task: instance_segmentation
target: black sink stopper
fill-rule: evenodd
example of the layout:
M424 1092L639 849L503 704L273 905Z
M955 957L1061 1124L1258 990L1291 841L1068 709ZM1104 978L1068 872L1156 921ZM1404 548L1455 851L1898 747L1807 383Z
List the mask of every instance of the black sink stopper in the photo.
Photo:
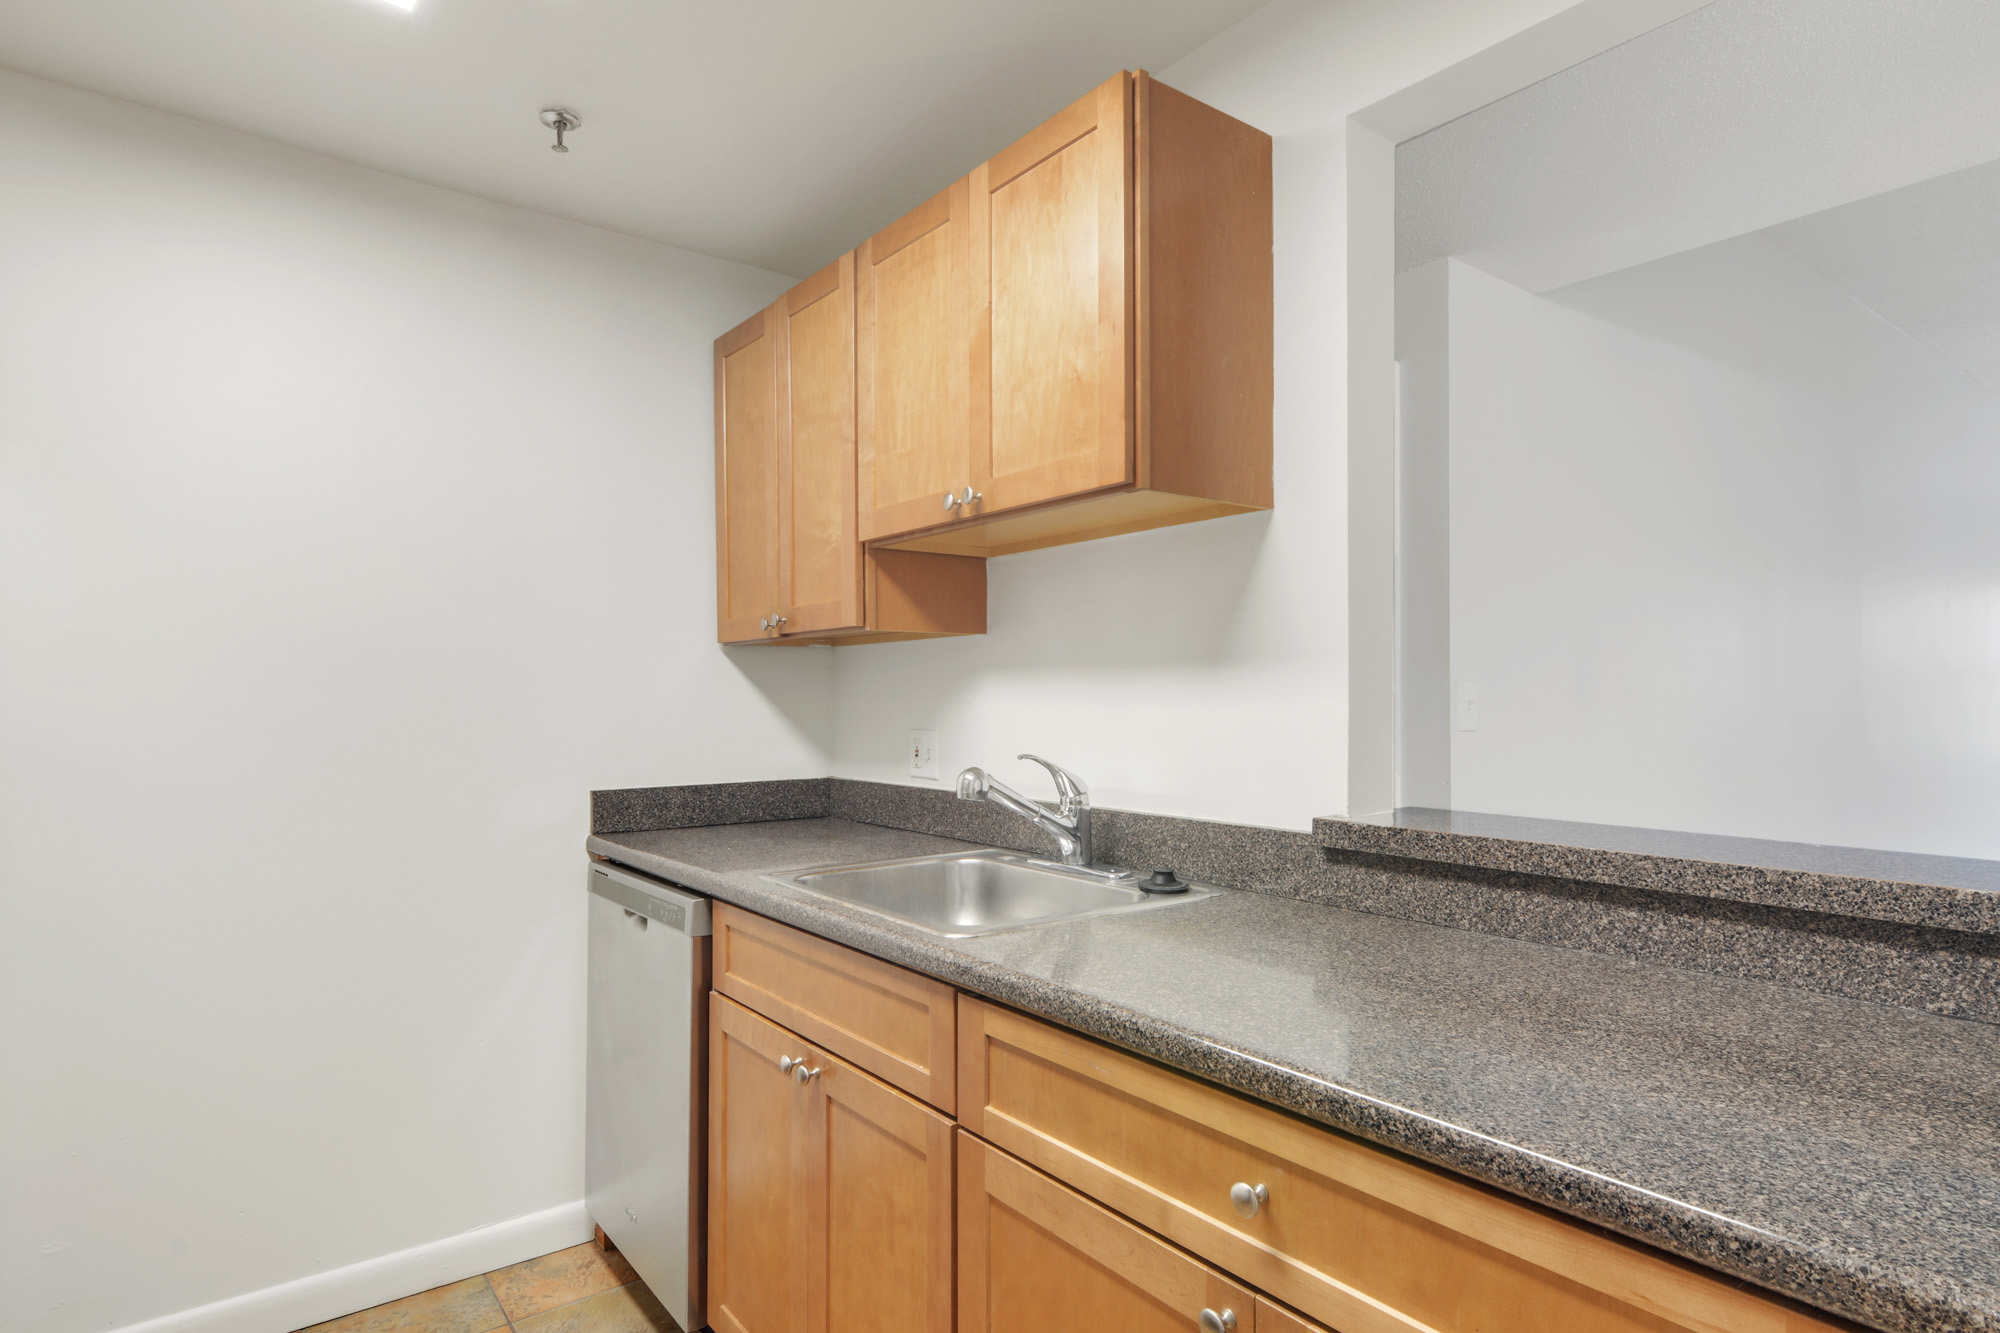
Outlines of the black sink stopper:
M1174 871L1170 869L1154 869L1149 879L1139 886L1146 892L1152 894L1174 894L1187 892L1189 885L1177 878Z

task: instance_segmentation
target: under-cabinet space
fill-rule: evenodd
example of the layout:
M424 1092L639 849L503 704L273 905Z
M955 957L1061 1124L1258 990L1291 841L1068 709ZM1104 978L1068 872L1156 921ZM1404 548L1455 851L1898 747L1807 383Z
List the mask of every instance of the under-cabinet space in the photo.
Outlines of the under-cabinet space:
M884 1081L950 1113L956 1097L956 991L944 983L719 901L713 911L712 965L715 989L837 1054Z
M715 343L718 636L721 642L863 642L985 632L985 574L983 560L903 552L884 561L861 545L856 502L855 257L849 253L798 285Z
M1737 1283L1074 1034L970 997L961 997L959 1118L964 1127L1310 1316L1349 1333L1534 1333L1546 1329L1801 1333L1840 1326Z

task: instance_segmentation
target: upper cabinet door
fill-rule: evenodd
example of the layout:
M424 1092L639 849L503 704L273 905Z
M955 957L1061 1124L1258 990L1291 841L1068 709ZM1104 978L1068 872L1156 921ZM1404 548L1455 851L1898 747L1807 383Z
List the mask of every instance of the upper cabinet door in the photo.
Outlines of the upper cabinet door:
M1121 73L982 166L971 175L972 385L975 488L984 494L974 513L996 512L1133 482L1131 308L1133 244L1130 201L1133 175L1132 76Z
M870 540L933 527L956 516L944 506L945 497L974 484L968 399L968 187L961 180L867 241L857 250L858 455L859 517L862 539Z
M777 401L779 599L785 618L783 633L798 634L861 627L864 617L862 560L856 510L855 265L851 252L792 289L775 306Z
M717 554L719 639L726 643L770 637L769 620L779 614L779 469L774 308L752 317L715 341L715 408L717 420Z

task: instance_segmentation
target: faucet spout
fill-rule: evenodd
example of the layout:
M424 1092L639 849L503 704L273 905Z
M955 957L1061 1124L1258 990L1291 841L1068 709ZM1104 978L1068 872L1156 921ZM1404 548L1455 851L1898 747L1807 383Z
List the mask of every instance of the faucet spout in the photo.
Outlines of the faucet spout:
M962 800L994 803L1028 820L1054 839L1063 864L1085 868L1093 862L1088 791L1080 779L1044 759L1031 755L1020 755L1047 768L1056 782L1058 805L1053 811L1006 786L978 767L969 767L958 774L955 794Z

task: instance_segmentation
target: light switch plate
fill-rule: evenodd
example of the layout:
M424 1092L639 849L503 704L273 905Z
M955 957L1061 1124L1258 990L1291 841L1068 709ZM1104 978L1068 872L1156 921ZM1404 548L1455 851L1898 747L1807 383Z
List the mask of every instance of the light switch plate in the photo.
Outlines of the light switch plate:
M940 776L938 764L938 731L914 729L909 732L909 776L937 780Z

